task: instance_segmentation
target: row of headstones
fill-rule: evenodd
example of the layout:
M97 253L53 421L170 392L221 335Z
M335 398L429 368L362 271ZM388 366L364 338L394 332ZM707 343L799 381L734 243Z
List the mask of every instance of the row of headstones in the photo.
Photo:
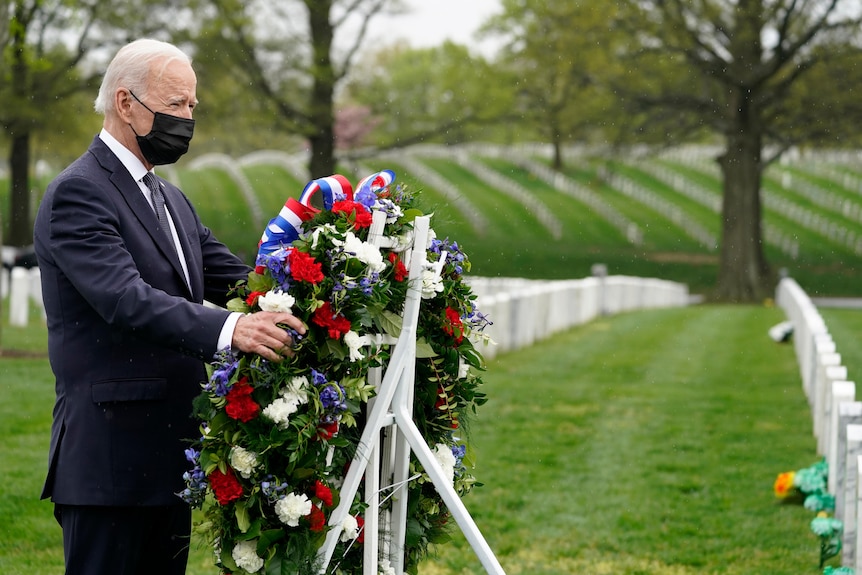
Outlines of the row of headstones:
M624 276L607 276L599 263L593 277L568 280L532 280L520 278L502 278L472 277L467 280L477 297L476 303L479 310L494 322L483 331L494 343L481 349L487 359L498 354L528 347L554 334L603 316L639 309L687 306L691 300L686 284L659 279Z
M773 190L771 185L765 183L761 191L764 206L785 218L811 231L842 245L857 255L862 254L862 237L849 228L829 218L816 213L808 208L780 195ZM702 162L696 163L697 169L716 177L720 177L718 165L713 162Z
M681 207L617 172L602 169L602 174L612 187L619 191L624 195L666 216L684 231L688 236L696 241L708 250L713 251L718 248L718 237L704 226L693 220Z
M851 200L800 177L795 177L790 171L781 171L780 175L782 188L792 189L797 193L811 201L818 206L840 215L856 223L862 223L862 204Z
M805 394L811 408L813 433L816 438L818 454L825 457L828 467L828 490L835 498L835 518L843 522L842 565L854 568L858 572L862 571L862 554L857 552L862 546L862 532L858 528L858 519L862 516L862 402L856 400L856 384L848 379L847 368L841 364L841 357L822 317L810 298L792 278L784 278L779 283L776 294L776 301L793 325L793 341Z
M637 166L677 192L708 209L715 214L720 214L722 209L722 197L718 191L709 189L695 182L690 178L672 170L667 167L652 161L640 161ZM763 230L765 240L793 259L797 259L799 254L799 242L792 237L783 233L769 222L763 222Z

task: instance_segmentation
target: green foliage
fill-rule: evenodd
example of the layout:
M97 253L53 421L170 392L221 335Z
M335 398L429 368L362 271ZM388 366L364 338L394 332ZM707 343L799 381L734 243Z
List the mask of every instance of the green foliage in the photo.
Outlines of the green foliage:
M617 130L608 119L619 114L618 100L613 93L611 79L624 73L618 55L632 39L613 26L620 4L615 2L524 2L512 0L502 2L503 10L485 25L485 32L503 40L502 53L496 62L506 73L512 98L521 117L519 122L542 136L542 141L556 144L574 142L614 140Z
M508 87L511 83L503 71L483 58L471 54L466 47L447 42L439 47L416 49L400 46L372 53L358 67L347 86L345 100L367 106L378 124L367 141L381 147L398 146L419 141L426 142L457 143L473 140L488 140L489 131L499 133L508 131L499 121L511 114L512 94Z

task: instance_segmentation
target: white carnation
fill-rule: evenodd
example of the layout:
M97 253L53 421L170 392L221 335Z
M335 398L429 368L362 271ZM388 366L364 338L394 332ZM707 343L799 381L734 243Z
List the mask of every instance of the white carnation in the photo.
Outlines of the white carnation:
M299 406L299 402L281 397L277 398L264 408L262 414L267 418L277 424L282 430L288 427L290 416L297 412Z
M363 342L361 338L357 332L350 330L343 336L343 340L349 351L349 361L354 362L363 359L363 356L360 350Z
M289 426L290 416L297 412L300 406L308 402L307 386L308 388L308 379L303 376L293 378L280 392L279 396L263 409L262 414L267 418L275 423L282 429L286 429Z
M298 405L302 405L308 402L308 395L307 390L309 386L308 379L304 376L299 376L291 379L287 386L280 391L280 396L287 401L294 402Z
M391 565L389 559L381 559L378 564L378 575L397 575L394 568Z
M299 519L311 513L312 503L305 494L290 493L276 503L275 508L276 513L280 521L289 526L296 527L299 523Z
M256 554L257 539L248 541L241 541L235 546L231 554L237 566L242 569L250 573L254 573L260 570L264 564L264 560Z
M316 249L321 235L322 233L327 236L331 236L330 239L334 245L341 245L342 242L335 237L339 233L333 224L325 224L315 228L312 233L312 241L311 248Z
M235 446L231 449L229 458L231 466L242 475L246 479L250 478L258 464L257 454L251 451L245 449L239 446Z
M348 232L343 247L344 251L355 255L356 258L368 265L371 271L379 273L385 270L386 266L379 248L372 244L363 241L351 232Z
M349 514L348 514L342 522L342 530L340 538L340 542L348 542L356 539L359 535L358 523L355 517Z
M279 289L269 291L264 295L259 297L257 301L261 309L268 312L291 312L292 307L295 303L295 298L291 295Z
M442 292L444 288L441 276L434 270L429 270L427 269L422 271L421 280L422 278L422 288L421 297L424 299L433 299L437 294Z
M462 379L466 378L469 373L470 365L465 361L464 361L463 357L459 357L459 361L458 374L457 379Z
M454 482L454 471L456 463L456 459L449 446L441 443L436 444L433 452L436 459L442 469L445 476L450 482Z

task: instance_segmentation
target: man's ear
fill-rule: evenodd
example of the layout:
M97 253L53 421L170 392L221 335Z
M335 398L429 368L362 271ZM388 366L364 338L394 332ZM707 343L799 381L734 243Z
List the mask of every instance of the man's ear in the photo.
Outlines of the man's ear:
M118 116L125 122L130 123L131 121L131 108L133 104L133 97L128 89L120 87L114 92L114 101Z

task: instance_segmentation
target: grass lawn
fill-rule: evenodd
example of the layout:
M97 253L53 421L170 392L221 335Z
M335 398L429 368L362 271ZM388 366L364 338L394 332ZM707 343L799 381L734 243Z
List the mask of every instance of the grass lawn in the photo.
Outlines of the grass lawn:
M800 506L778 504L771 492L776 473L808 466L818 460L792 346L776 344L766 336L768 328L784 318L779 308L699 306L681 309L635 312L597 320L525 350L499 356L489 364L485 387L490 399L475 420L470 434L478 452L477 478L485 484L464 500L508 575L613 574L817 574L817 542L807 527L812 515ZM62 574L61 532L51 517L51 504L37 501L45 469L53 390L50 369L45 358L0 357L0 466L4 480L0 485L0 574ZM421 575L458 575L484 572L457 528L452 542L421 567ZM3 326L3 348L44 350L44 328L36 326L23 330ZM189 575L216 575L207 550L194 540ZM842 349L856 344L853 340L843 342L836 336Z

